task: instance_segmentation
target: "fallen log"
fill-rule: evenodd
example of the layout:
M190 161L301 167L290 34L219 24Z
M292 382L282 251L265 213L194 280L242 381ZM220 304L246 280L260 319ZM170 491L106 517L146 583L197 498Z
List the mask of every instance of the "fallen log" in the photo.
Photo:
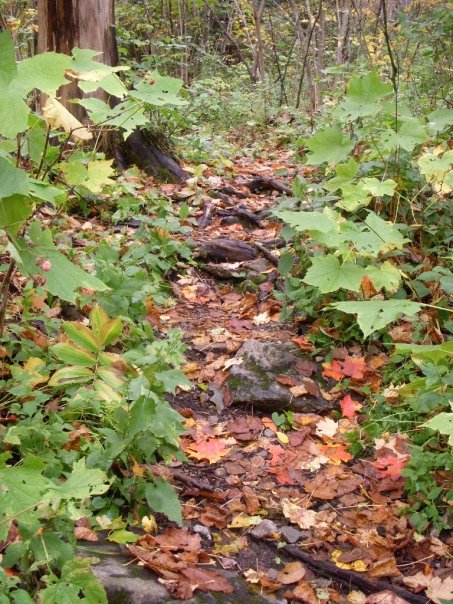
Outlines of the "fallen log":
M351 584L355 585L365 592L370 593L375 593L387 590L393 592L411 604L428 604L431 600L424 596L411 592L404 588L382 580L372 580L358 572L341 569L331 562L316 559L296 546L292 545L287 545L278 551L283 551L308 565L316 572L328 578L332 578L350 587Z
M257 257L257 252L254 247L240 240L226 239L219 238L219 239L206 242L196 242L195 244L198 249L199 255L215 261L222 261L239 262L251 260Z
M269 178L259 176L243 184L253 193L269 190L275 190L281 193L284 193L288 195L293 195L291 187L273 178Z

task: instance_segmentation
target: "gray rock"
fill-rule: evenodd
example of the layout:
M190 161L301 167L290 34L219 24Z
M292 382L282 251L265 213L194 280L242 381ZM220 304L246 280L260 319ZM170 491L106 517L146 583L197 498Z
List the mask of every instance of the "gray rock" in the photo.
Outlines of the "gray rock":
M285 542L289 544L293 544L300 540L302 536L302 532L290 526L282 526L279 530L281 537Z
M96 543L91 553L85 550L79 551L80 555L96 556L101 561L92 567L93 573L104 586L110 604L180 604L182 600L175 600L158 581L156 576L149 570L139 566L129 557L121 554L117 546L107 543ZM276 604L276 600L264 596L254 595L249 592L246 582L233 572L221 571L234 587L235 591L230 594L225 594L216 592L210 593L195 592L195 596L189 600L184 600L186 604L248 604Z
M252 528L250 532L252 536L259 539L268 537L272 535L273 533L277 533L278 531L277 525L271 520L265 519L257 525Z
M301 412L324 412L331 409L335 405L331 401L327 401L321 397L308 396L294 397L288 387L281 385L276 381L276 377L281 374L302 378L294 371L294 366L298 360L305 360L310 358L291 342L279 342L261 341L250 339L243 344L236 354L236 358L242 357L242 363L231 367L229 378L226 383L232 394L233 404L248 404L267 411L274 411L291 410ZM321 387L323 383L319 379Z
M209 528L203 525L199 524L195 524L192 528L193 532L200 534L200 536L205 538L206 540L211 541L212 541L212 536L210 530L209 532Z

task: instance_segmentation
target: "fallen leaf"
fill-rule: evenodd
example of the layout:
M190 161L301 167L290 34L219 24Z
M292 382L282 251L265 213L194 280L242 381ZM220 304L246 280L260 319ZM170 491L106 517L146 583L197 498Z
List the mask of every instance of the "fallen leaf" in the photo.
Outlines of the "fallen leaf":
M308 529L314 526L316 523L317 512L301 507L294 503L289 499L282 499L281 501L282 509L284 516L303 529Z
M299 346L302 350L307 351L311 351L314 349L314 345L310 342L303 336L302 335L300 336L292 339L292 343L293 342Z
M350 377L354 379L359 380L363 379L364 375L366 371L366 365L364 357L357 358L349 356L342 361L342 370L345 376Z
M285 593L285 596L288 600L302 602L305 604L321 604L321 600L317 597L316 592L312 586L306 581L301 581L293 590Z
M231 447L226 447L226 439L221 439L209 438L209 439L193 443L185 450L186 454L193 459L202 460L207 460L211 464L218 462L223 457L229 454Z
M363 405L357 401L355 401L348 393L344 398L340 400L340 405L342 412L343 417L345 417L349 419L353 419L358 411L362 409Z
M410 604L406 599L401 598L394 593L389 590L383 590L385 591L378 592L367 597L364 604Z
M342 366L338 360L334 360L331 362L322 363L323 369L322 375L325 377L329 377L337 381L343 380L344 374L342 370Z
M320 436L324 436L332 438L336 433L340 424L329 418L325 418L317 423L316 434Z
M296 386L297 384L297 380L293 376L285 375L279 375L276 377L276 381L281 384L290 387Z
M81 540L95 542L99 540L98 536L95 531L89 528L82 526L76 526L74 529L74 534L77 540Z
M295 583L299 581L304 577L306 573L306 569L303 564L299 561L294 561L286 564L284 568L280 570L277 576L277 581L284 585Z
M182 569L181 574L185 576L194 590L198 589L205 592L214 591L214 592L231 593L234 591L233 586L228 582L226 578L221 575L217 572L196 567L192 567L190 568Z
M431 581L426 590L426 595L437 604L449 604L453 599L453 576L450 576L443 579L440 577L434 577Z
M337 567L341 569L348 570L352 570L356 572L364 572L368 569L366 563L362 560L354 560L349 563L343 562L340 559L343 552L337 549L331 553L332 560Z
M288 389L294 397L302 396L309 393L307 389L303 384L299 384Z
M394 481L398 480L401 476L401 472L409 461L409 457L398 457L394 455L388 455L373 462L373 465L380 470L380 476L384 477L388 476Z

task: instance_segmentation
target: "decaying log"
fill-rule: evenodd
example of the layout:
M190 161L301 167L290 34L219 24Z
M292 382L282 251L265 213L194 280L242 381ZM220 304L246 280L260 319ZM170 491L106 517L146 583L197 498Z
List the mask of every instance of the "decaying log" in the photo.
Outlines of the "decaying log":
M284 193L288 195L292 195L292 189L280 181L272 178L268 178L259 176L252 179L252 180L243 184L253 193L269 190L275 190L281 193Z
M283 551L310 566L316 572L326 577L334 579L350 587L351 584L355 585L365 592L370 593L375 593L387 590L393 592L411 604L427 604L431 600L424 596L411 592L404 588L382 580L375 580L369 579L360 573L353 571L341 569L334 564L328 561L317 560L310 555L294 545L287 545L278 551Z
M201 256L216 261L222 261L239 262L251 260L257 257L256 249L252 246L240 240L226 239L219 238L208 242L196 242L196 246Z

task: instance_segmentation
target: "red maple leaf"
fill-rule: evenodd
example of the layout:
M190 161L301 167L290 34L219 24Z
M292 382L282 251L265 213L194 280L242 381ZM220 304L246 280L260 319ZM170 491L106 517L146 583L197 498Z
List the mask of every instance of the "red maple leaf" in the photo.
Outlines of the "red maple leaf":
M389 455L379 459L372 464L379 469L381 478L389 476L394 481L398 480L401 476L401 472L409 461L409 456L398 457L394 455Z
M314 349L314 348L313 344L308 341L303 335L300 336L291 340L298 345L302 350L306 351L310 351Z
M341 363L337 360L333 360L332 362L323 363L323 376L331 378L338 381L342 379L346 376L343 372Z
M355 418L356 412L360 410L363 406L363 405L351 398L352 397L348 394L340 401L340 405L343 417L350 419Z
M344 375L355 379L359 380L363 379L365 373L367 368L366 369L365 357L354 358L356 357L347 356L342 363L342 368Z
M212 438L194 443L192 443L185 451L189 457L199 460L208 460L210 464L216 463L223 457L229 453L231 449L225 446L225 440L213 438Z

